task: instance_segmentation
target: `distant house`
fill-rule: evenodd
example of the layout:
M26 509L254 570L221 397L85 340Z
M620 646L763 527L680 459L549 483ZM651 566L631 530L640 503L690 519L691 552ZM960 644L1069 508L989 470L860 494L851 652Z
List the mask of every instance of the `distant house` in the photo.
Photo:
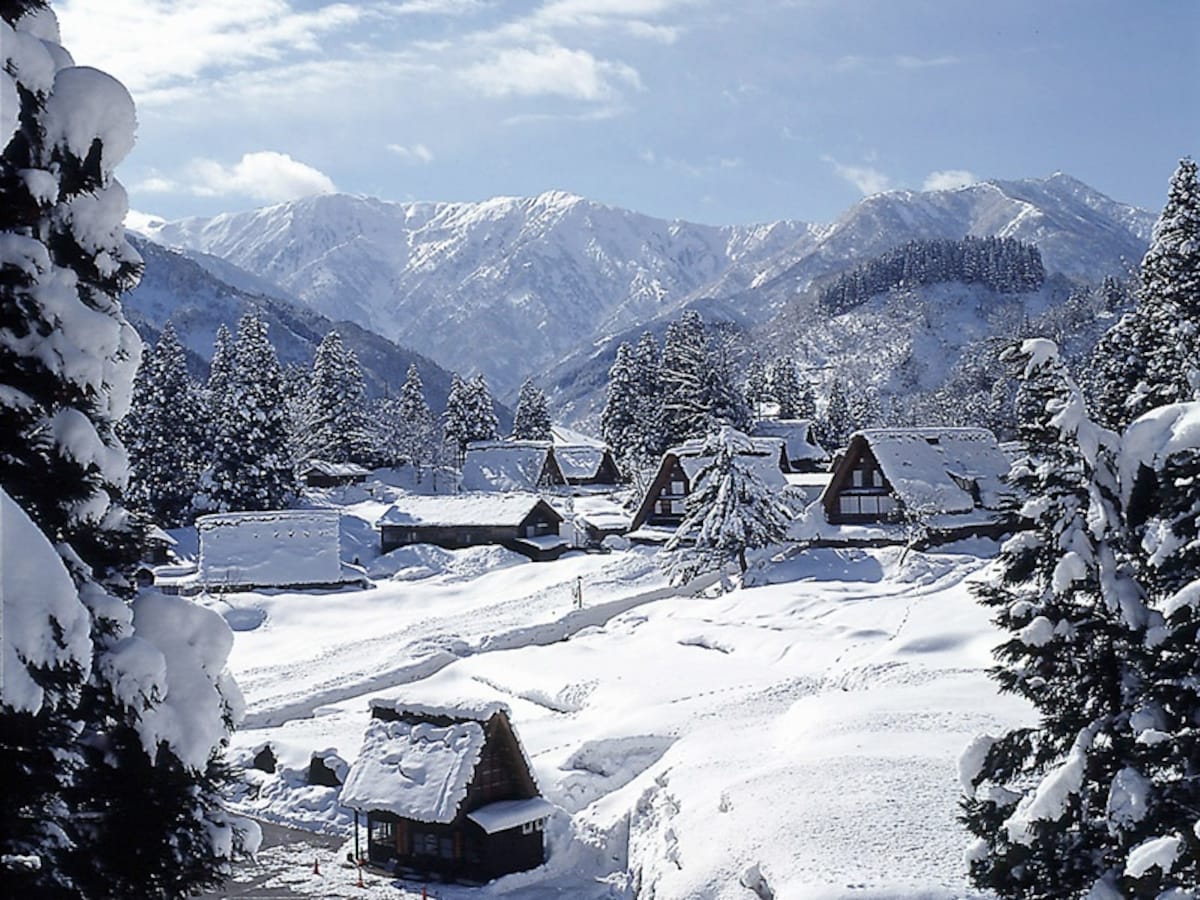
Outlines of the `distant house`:
M610 449L603 442L576 431L557 426L552 429L552 440L555 456L568 483L575 486L616 485L622 481L621 474Z
M158 525L151 525L145 532L143 543L143 555L144 561L152 565L163 565L170 564L174 559L177 541Z
M686 499L693 487L696 476L712 458L702 454L704 441L694 440L666 451L631 523L631 532L637 532L645 526L674 529L682 522L685 514ZM789 468L782 439L773 437L751 438L753 451L744 455L749 465L767 485L782 491L788 486L784 474Z
M556 808L541 796L529 762L512 727L508 708L500 703L430 706L375 699L361 752L346 777L339 801L360 815L365 815L367 830L367 857L370 863L401 875L452 880L484 881L540 866L545 860L544 823Z
M297 473L307 487L325 488L364 483L370 473L366 468L352 463L334 463L313 459L303 463Z
M542 489L567 486L567 482L550 441L487 441L469 443L463 465L461 487L465 491L509 492L513 491L536 492Z
M784 441L785 453L788 463L788 472L797 473L805 473L827 470L830 455L815 439L812 421L807 419L763 419L756 423L752 433L753 437L774 437Z
M341 561L339 551L339 513L325 510L275 510L269 511L224 513L201 516L196 521L199 543L197 586L212 590L239 590L276 587L335 587L347 584L368 584L364 570Z
M556 560L570 545L560 534L563 517L544 500L534 494L476 494L410 496L392 505L377 522L381 535L381 551L385 553L405 545L427 543L451 549L490 544L499 544L537 561Z
M974 428L882 429L861 430L852 436L820 498L826 520L833 525L883 525L915 520L927 526L934 535L998 534L1011 527L1002 509L1006 492L1003 480L1011 465L990 430Z

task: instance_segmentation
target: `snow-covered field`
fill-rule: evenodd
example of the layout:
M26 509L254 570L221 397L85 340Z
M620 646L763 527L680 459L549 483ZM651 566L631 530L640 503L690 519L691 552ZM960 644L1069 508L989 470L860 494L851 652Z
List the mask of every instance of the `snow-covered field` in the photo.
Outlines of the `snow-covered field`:
M719 595L711 584L668 588L649 547L601 555L573 553L554 563L532 563L495 547L453 552L418 546L365 562L375 579L375 588L325 593L247 593L209 600L237 630L231 664L247 699L248 720L234 740L234 756L244 759L270 741L284 767L276 777L250 771L259 791L242 806L262 819L349 836L353 817L336 806L336 789L309 786L304 777L311 752L333 749L347 763L358 753L372 696L401 696L426 703L465 697L506 701L546 796L562 809L548 827L548 865L477 889L439 886L437 896L607 897L686 898L972 897L960 857L967 838L955 821L959 791L956 757L973 735L1028 720L1030 713L1013 698L1000 697L984 673L999 637L968 591L995 547L982 543L951 554L823 550L780 559L754 572L759 585ZM286 866L288 891L333 897L334 889L293 862ZM376 877L367 893L398 897L400 888ZM575 588L582 583L583 606L577 609ZM351 506L366 519L377 510Z

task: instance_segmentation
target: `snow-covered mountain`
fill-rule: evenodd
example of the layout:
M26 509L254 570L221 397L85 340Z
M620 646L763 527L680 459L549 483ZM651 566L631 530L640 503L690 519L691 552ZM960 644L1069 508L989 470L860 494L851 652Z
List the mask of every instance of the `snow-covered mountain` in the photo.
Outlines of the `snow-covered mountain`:
M450 375L435 362L407 348L403 348L353 322L333 320L287 298L278 289L220 259L187 256L131 234L131 239L146 263L140 284L121 299L126 314L144 340L153 343L169 319L189 354L193 375L204 378L218 327L223 323L235 334L238 320L248 311L259 310L268 323L269 335L283 364L311 364L316 347L327 332L336 326L347 345L353 349L362 363L370 394L396 393L410 363L418 365L430 404L437 409L443 408L450 384Z
M706 226L656 219L556 191L531 198L498 198L478 203L400 203L343 195L318 196L248 212L158 224L149 230L156 241L218 256L276 285L323 314L349 319L465 373L484 371L500 394L512 393L522 380L615 333L676 314L685 306L705 299L750 325L766 321L817 280L910 239L997 235L1039 244L1048 271L1089 280L1127 269L1144 251L1153 219L1150 213L1114 202L1069 176L1057 174L1045 179L985 182L950 191L885 193L864 199L833 224L820 226L788 221L756 226Z

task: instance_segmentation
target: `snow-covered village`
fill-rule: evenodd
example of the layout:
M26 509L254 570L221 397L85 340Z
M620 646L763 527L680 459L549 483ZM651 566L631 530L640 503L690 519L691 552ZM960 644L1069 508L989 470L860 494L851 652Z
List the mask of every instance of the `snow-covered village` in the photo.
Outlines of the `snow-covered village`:
M765 2L738 9L706 0L402 0L354 4L319 0L2 0L0 21L0 896L56 900L366 898L420 900L1200 900L1200 174L1200 118L1188 96L1200 33L1196 4Z

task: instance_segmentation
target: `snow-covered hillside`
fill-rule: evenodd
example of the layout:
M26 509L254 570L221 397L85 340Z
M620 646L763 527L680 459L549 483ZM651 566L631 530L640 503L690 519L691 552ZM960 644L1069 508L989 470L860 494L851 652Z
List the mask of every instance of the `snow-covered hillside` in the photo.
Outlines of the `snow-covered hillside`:
M957 823L957 756L972 736L1028 720L1027 709L999 695L985 674L998 636L967 586L983 572L994 546L982 543L949 554L825 550L758 565L758 585L718 596L700 584L670 589L647 547L604 555L574 554L540 565L495 549L406 548L369 562L378 582L371 591L235 594L213 603L238 631L231 661L250 710L232 753L247 759L269 742L283 767L275 777L251 771L259 792L243 801L248 810L268 820L348 837L353 816L336 805L337 789L308 785L304 776L314 751L352 762L360 748L371 697L398 697L432 705L466 697L507 703L546 797L560 807L547 830L551 858L544 868L473 889L438 886L438 896L450 900L481 896L714 898L783 897L973 897L960 859L966 837ZM339 878L354 897L353 875L326 868L321 878L289 870L278 883L297 893L340 897ZM370 500L347 508L363 525L377 511ZM362 897L396 890L377 878ZM583 609L573 601L576 579L583 579Z
M322 195L249 212L144 226L154 240L219 256L277 285L327 316L347 318L465 373L483 371L502 394L514 391L521 380L600 338L665 317L702 298L723 298L724 306L750 323L765 321L816 280L910 239L1001 235L1039 244L1048 270L1088 279L1123 270L1143 253L1152 220L1150 213L1116 203L1064 174L1043 179L983 183L948 191L886 193L867 198L829 226L815 226L789 221L757 226L714 227L660 220L555 191L531 198L499 198L479 203L397 203L344 195Z

